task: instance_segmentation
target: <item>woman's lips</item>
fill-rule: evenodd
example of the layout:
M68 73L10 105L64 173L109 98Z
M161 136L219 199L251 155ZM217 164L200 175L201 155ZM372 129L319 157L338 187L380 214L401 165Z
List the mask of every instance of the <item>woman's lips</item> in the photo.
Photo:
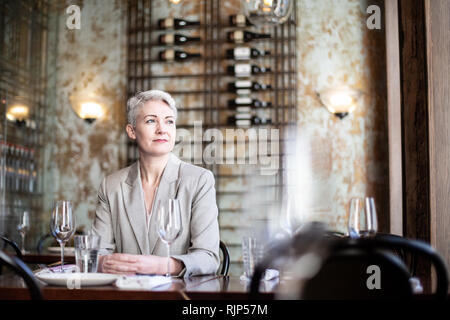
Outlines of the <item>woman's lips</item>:
M163 139L157 139L155 140L154 141L154 142L163 143L167 142L169 140Z

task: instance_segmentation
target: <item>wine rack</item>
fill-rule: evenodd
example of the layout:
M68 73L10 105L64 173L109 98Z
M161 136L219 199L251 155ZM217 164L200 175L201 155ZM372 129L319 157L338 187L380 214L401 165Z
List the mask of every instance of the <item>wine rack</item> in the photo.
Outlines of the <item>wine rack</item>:
M159 89L169 92L176 100L178 109L176 153L181 159L209 169L215 174L221 238L230 248L232 259L232 267L239 264L240 240L238 233L239 227L232 222L245 221L244 214L250 210L248 203L255 203L248 192L251 188L263 202L259 201L253 209L260 212L279 202L285 183L286 168L284 159L287 154L284 144L291 139L288 129L296 124L297 71L296 42L296 14L295 1L291 19L284 24L274 27L262 27L244 24L240 26L230 24L231 16L244 13L240 1L211 0L190 2L196 7L170 6L166 11L167 1L131 0L128 6L128 98L140 90ZM181 132L196 138L196 122L201 120L201 127L204 133L211 129L219 131L226 137L226 129L240 129L248 133L250 129L276 129L279 134L273 138L269 134L268 149L274 144L279 144L278 152L271 157L278 157L279 164L272 175L260 175L258 165L250 164L251 151L247 150L242 158L233 155L234 163L229 165L225 149L222 163L205 161L204 153L214 139L205 134L194 141L186 141L179 137ZM199 25L178 29L160 30L158 21L169 17L180 18L190 21L200 21ZM160 61L160 51L173 49L202 55L183 61ZM232 43L230 34L237 31L269 34L270 38L264 38L242 43ZM253 65L268 70L254 75L234 75L229 73L244 64ZM171 43L175 34L199 39L181 44L162 45L160 39L168 36ZM132 141L128 141L127 161L129 165L138 159L137 147ZM239 134L231 138L235 150L243 143L249 148L256 142L247 137L241 142ZM192 151L187 158L178 151L184 147L190 147ZM249 72L248 65L240 67ZM253 113L249 116L245 114L249 109ZM225 138L223 145L231 142ZM232 7L234 11L223 10Z
M49 13L49 3L43 0L29 1L4 0L0 2L0 149L1 153L0 164L0 234L6 235L20 244L20 238L17 227L24 213L28 212L30 223L29 230L27 234L26 249L31 249L40 233L39 226L43 208L42 178L43 174L43 138L45 121L47 40ZM19 116L20 109L25 107L27 115Z

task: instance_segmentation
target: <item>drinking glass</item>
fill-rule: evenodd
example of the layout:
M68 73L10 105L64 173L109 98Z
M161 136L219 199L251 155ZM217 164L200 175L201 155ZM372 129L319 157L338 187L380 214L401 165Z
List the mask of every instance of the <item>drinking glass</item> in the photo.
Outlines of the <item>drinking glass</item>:
M169 263L170 261L170 246L173 242L180 234L182 230L182 225L180 208L178 199L169 199L165 200L160 200L158 205L157 218L157 226L158 234L162 241L166 243L168 248L167 265L167 271L166 276L170 277Z
M64 262L64 248L65 244L75 232L75 218L72 212L72 205L70 201L62 200L56 202L53 209L52 213L51 224L51 232L53 236L59 243L61 247L61 272L64 272L63 268Z
M350 202L350 208L348 224L348 228L349 236L353 238L366 237L373 236L377 231L377 219L374 199L371 197L366 197L365 199L361 198L352 198Z
M244 236L242 239L242 252L244 267L244 275L247 279L251 279L254 272L255 267L260 263L263 257L264 249L263 245L261 241L254 237L248 236Z
M21 250L24 255L26 253L25 246L25 236L26 234L29 230L30 226L29 215L28 211L24 211L22 217L21 215L21 220L17 228L17 229L21 236Z
M96 235L88 234L90 235L78 235L74 237L74 241L75 253L76 264L78 272L85 273L96 273L98 268L98 258L100 246L100 237Z

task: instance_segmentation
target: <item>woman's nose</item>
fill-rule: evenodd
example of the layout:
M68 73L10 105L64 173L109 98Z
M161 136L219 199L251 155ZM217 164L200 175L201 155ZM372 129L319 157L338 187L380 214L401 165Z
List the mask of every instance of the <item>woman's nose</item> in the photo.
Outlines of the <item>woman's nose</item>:
M156 128L156 132L160 134L161 133L165 133L167 131L166 126L164 123L165 122L158 121L157 124Z

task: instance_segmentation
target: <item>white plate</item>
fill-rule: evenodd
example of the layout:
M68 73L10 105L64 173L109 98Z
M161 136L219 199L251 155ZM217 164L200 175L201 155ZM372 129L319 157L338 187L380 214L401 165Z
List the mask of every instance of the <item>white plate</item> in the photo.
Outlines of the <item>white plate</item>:
M36 278L50 285L61 286L65 286L69 288L75 288L79 285L80 286L96 286L107 285L115 282L118 277L117 275L102 273L58 273L40 272L42 273L35 274Z
M61 252L61 248L59 247L49 247L46 249L50 252L56 253L60 253ZM74 248L72 247L65 247L64 249L64 253L67 254L74 254L75 252Z

